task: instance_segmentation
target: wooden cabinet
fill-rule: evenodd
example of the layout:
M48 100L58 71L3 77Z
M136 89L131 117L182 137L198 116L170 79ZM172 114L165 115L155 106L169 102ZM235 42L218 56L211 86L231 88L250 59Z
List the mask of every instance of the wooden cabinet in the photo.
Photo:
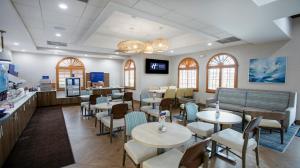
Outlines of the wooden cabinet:
M27 125L29 121L36 109L37 103L37 97L35 93L33 96L32 96L24 103L19 107L8 117L2 121L0 123L0 167L3 165L8 156L12 150L19 137L22 133L24 129Z
M49 91L45 92L37 92L38 100L38 107L51 106L57 105L56 95L56 91Z

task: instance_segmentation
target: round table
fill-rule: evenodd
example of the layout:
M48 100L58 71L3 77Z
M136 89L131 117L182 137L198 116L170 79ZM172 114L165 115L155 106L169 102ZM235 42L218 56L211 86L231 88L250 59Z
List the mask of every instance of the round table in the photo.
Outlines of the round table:
M145 98L141 100L146 103L151 103L152 105L152 109L155 109L155 105L156 103L160 103L162 99L163 98Z
M108 103L104 103L96 104L95 107L96 109L105 110L111 110L113 105L119 104L124 102L120 101L116 102L118 101L113 101Z
M158 129L160 124L157 122L150 122L152 123L148 123L142 124L136 127L132 130L132 138L137 141L145 145L150 147L154 147L158 149L158 153L162 153L164 148L172 148L177 147L183 144L189 140L192 136L192 135L191 131L187 128L178 124L166 122L165 124L166 128L166 132L160 132Z
M118 96L124 96L124 92L120 92L116 93L113 93L113 95Z
M217 115L216 110L206 110L208 111L203 111L199 112L196 114L198 118L202 121L214 124L214 133L215 133L219 131L219 125L228 124L235 124L240 123L242 122L242 118L240 116L227 112L221 110L219 111L219 115ZM224 154L221 153L217 147L217 144L214 140L212 143L212 149L213 155L219 156L220 157L230 162L235 163L235 161L233 158L229 157L225 157Z

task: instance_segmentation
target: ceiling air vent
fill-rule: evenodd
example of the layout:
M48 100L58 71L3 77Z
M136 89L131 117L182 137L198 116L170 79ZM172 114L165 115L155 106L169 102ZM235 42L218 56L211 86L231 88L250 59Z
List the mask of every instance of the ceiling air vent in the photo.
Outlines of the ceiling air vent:
M222 39L216 41L219 43L224 44L234 42L236 42L242 40L238 38L233 36L231 37L226 38Z
M60 46L66 47L67 45L67 43L61 42L47 41L48 46L49 45Z
M88 0L77 0L85 3L88 3Z

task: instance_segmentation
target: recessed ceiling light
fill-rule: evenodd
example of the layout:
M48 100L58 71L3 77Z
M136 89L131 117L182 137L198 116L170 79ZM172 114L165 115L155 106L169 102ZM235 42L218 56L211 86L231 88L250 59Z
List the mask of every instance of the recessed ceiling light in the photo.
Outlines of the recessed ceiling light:
M85 57L89 56L87 55L89 54L84 54Z
M114 53L118 55L119 53L120 52L116 52Z
M108 58L114 58L112 56Z
M174 53L174 50L170 50L170 53Z
M60 47L56 46L55 48L58 49Z
M20 50L23 52L26 52L26 50L24 49Z
M13 45L18 46L19 46L19 43L18 42L14 42Z
M212 43L209 43L206 45L211 46L212 46Z
M56 33L55 35L56 37L60 37L63 36L59 33Z
M68 9L68 7L65 3L61 3L57 6L59 6L59 8L64 10Z

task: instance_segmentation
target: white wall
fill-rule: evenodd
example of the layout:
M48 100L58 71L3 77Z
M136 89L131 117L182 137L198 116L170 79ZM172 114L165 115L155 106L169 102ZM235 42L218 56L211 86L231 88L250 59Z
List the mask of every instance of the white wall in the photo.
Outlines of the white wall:
M170 60L170 57L158 55L149 55L146 54L142 55L138 55L132 56L125 60L124 60L123 64L123 68L125 63L128 59L130 59L134 60L136 67L136 88L137 89L133 90L133 96L135 100L139 100L140 99L139 96L142 90L144 90L154 86L166 86L170 84L170 72L171 68L169 68L169 74L146 74L145 71L145 59L148 58L166 60Z
M294 23L291 39L290 41L283 41L264 44L253 45L251 44L237 46L214 50L205 51L189 55L180 56L176 57L172 57L171 62L171 73L170 75L171 83L177 83L177 75L178 71L177 68L180 61L185 57L193 57L198 61L199 65L199 93L196 94L198 102L204 103L207 98L214 95L206 93L206 66L209 58L216 54L221 53L228 53L236 57L239 64L238 73L238 87L240 88L263 89L272 90L295 91L300 93L300 54L300 20ZM252 58L267 57L271 56L287 56L288 63L287 64L287 69L286 84L256 84L248 82L248 77L249 59ZM300 117L299 107L300 103L300 99L298 99L297 118L299 121ZM204 55L204 57L200 58L201 55Z
M37 54L25 53L13 52L13 63L17 65L17 70L19 73L19 77L27 81L26 86L36 86L43 75L49 75L50 79L54 82L56 82L56 65L58 61L65 57L63 56L51 55ZM123 60L111 59L102 59L85 57L81 57L80 60L84 63L86 72L104 72L110 74L110 86L122 86L122 66Z

